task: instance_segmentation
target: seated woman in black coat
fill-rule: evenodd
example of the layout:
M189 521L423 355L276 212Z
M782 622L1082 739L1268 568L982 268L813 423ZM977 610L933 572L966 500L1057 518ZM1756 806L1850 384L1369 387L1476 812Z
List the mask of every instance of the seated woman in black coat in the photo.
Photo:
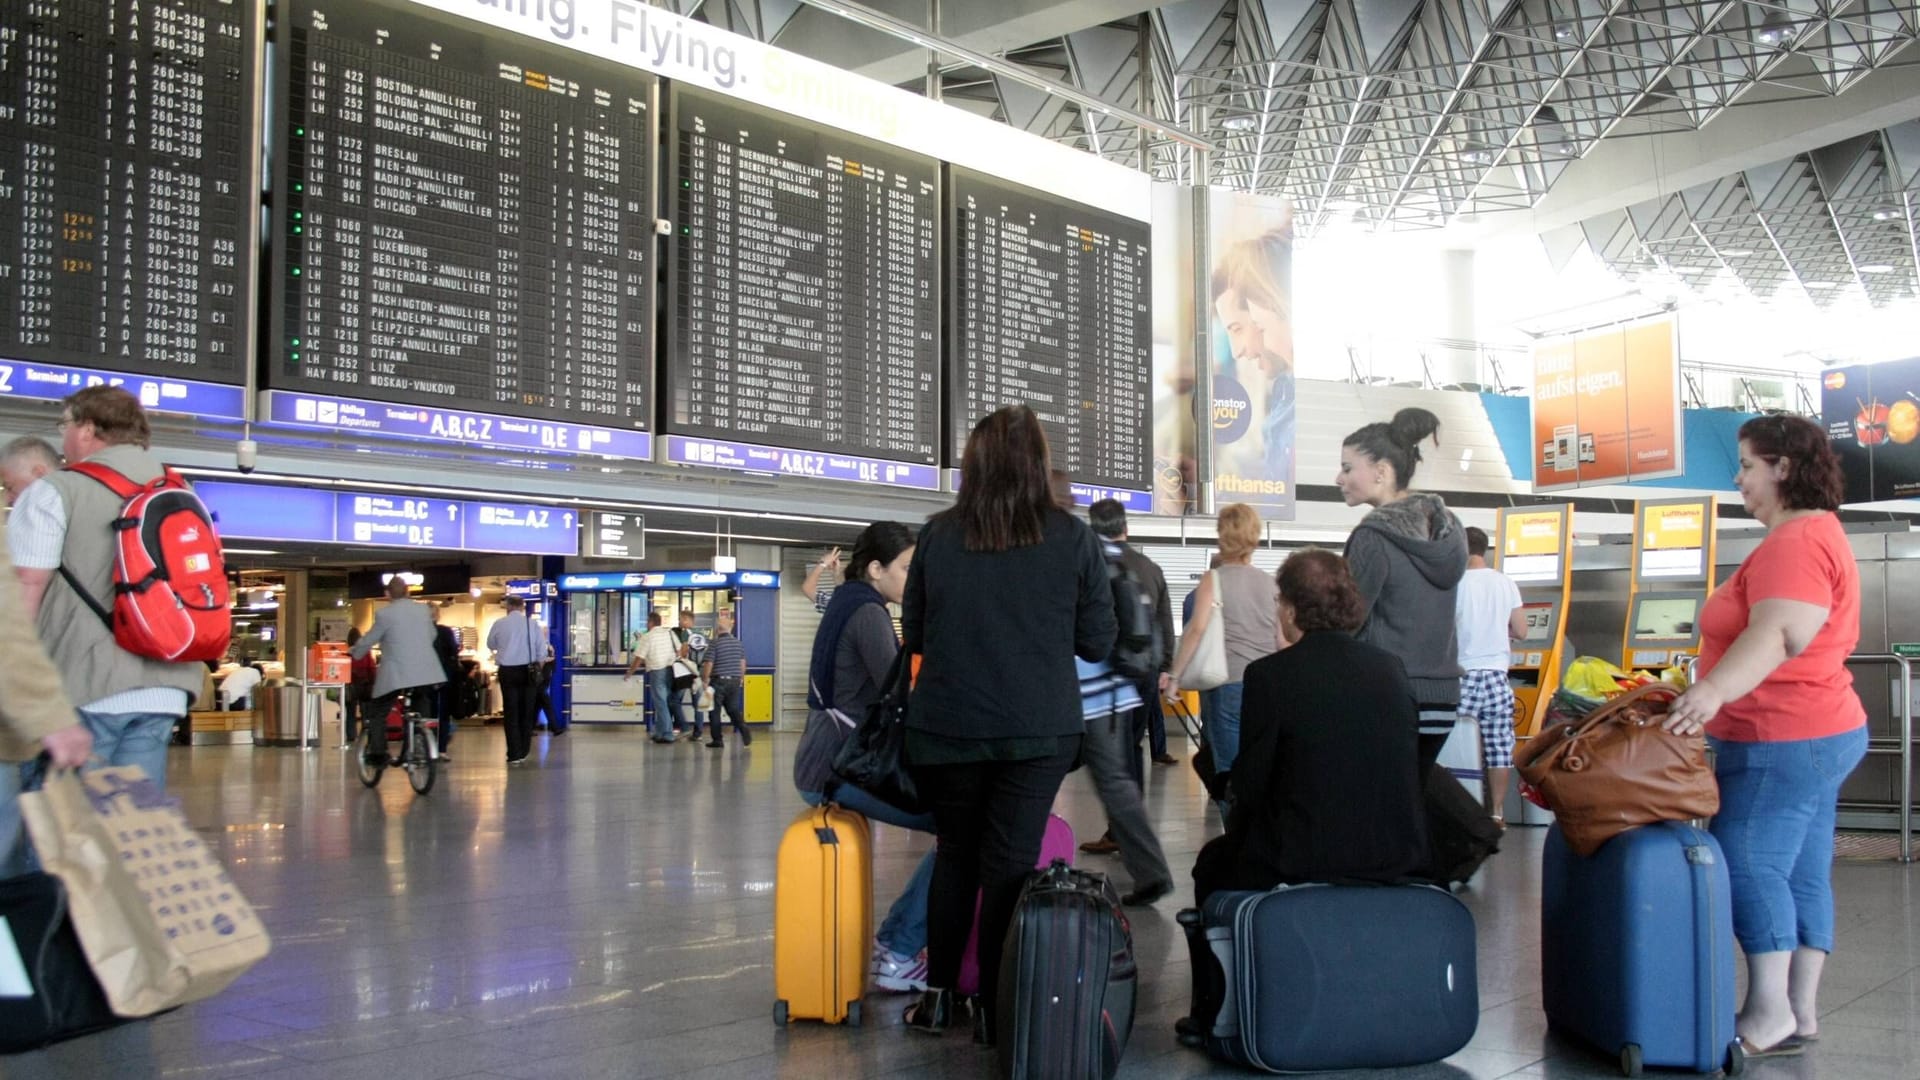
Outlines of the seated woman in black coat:
M1233 803L1225 834L1203 847L1194 870L1197 904L1217 890L1266 890L1285 883L1399 883L1413 878L1426 860L1427 844L1418 767L1418 714L1415 696L1399 657L1351 637L1363 620L1364 604L1343 559L1325 550L1307 549L1291 555L1278 574L1280 626L1287 648L1252 663L1246 671L1240 752L1232 772Z

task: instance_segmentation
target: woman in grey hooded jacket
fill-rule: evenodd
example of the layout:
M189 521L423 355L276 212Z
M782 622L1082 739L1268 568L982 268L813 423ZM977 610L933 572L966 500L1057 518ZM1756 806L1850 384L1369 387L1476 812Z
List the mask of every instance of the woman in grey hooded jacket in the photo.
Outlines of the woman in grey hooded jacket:
M1368 610L1357 639L1394 653L1402 658L1419 703L1420 763L1422 774L1435 762L1455 722L1462 671L1458 663L1454 616L1455 593L1468 565L1464 528L1439 496L1409 491L1423 441L1437 438L1439 419L1426 409L1401 409L1391 421L1368 424L1344 439L1337 484L1348 506L1368 505L1374 507L1348 538L1344 554Z

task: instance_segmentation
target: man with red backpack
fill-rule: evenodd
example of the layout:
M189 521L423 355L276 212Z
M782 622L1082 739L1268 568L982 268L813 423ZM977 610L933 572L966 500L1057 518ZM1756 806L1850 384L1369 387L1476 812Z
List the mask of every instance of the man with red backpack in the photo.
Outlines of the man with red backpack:
M22 493L12 511L6 538L20 580L25 608L93 739L95 756L109 765L138 765L164 787L170 733L203 685L202 651L228 644L215 619L227 619L225 577L211 523L199 509L204 530L191 523L197 502L182 486L165 497L128 495L169 475L149 450L150 428L138 399L124 389L97 385L77 392L65 400L59 426L68 467L46 476ZM170 553L182 539L191 549L173 579L135 594L125 583L123 529L114 528L137 499L154 505L152 536L166 535ZM187 622L186 639L179 638L179 627L159 628L128 614L145 600L176 595L186 601L170 612ZM155 641L170 641L171 660L156 657Z

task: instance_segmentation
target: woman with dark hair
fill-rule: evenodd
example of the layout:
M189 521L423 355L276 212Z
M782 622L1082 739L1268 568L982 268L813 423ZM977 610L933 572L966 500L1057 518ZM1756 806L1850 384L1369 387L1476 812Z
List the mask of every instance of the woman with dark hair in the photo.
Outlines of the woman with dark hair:
M1462 670L1458 662L1455 624L1456 590L1468 566L1464 528L1439 496L1409 491L1424 441L1431 437L1438 446L1439 419L1426 409L1401 409L1390 422L1369 423L1344 439L1336 482L1347 505L1374 507L1349 536L1344 554L1365 606L1357 640L1382 648L1402 659L1419 703L1420 764L1423 771L1432 766L1454 725Z
M1735 932L1748 959L1748 993L1736 1025L1749 1057L1799 1052L1818 1032L1817 992L1824 963L1835 942L1831 871L1838 789L1867 750L1866 715L1844 662L1858 643L1861 598L1856 562L1836 513L1844 489L1840 466L1823 429L1802 417L1768 416L1750 420L1739 429L1739 470L1734 479L1746 509L1767 528L1765 537L1734 574L1711 595L1701 613L1701 678L1673 705L1665 727L1686 736L1705 730L1713 747L1722 803L1711 829L1724 850L1732 885Z
M937 822L938 845L929 912L930 989L906 1013L907 1025L937 1034L953 1022L952 994L974 918L975 894L981 894L979 948L981 1001L975 1011L975 1038L989 1043L1001 952L1022 883L1038 859L1047 817L1059 786L1077 758L1084 725L1075 656L1090 662L1106 660L1117 638L1117 624L1102 550L1088 525L1056 506L1049 480L1048 442L1036 414L1025 406L1006 406L980 420L967 440L957 503L924 527L907 584L903 621L906 648L924 657L909 708L906 752L916 781Z
M931 814L904 812L860 788L835 782L831 766L843 743L879 696L900 649L887 604L901 603L915 550L913 535L901 522L879 521L862 530L846 563L844 583L832 590L814 642L809 673L809 719L794 760L793 780L805 803L815 807L828 799L869 819L932 834L934 825ZM926 988L927 900L934 856L929 852L877 931L871 969L876 985L895 992Z
M1415 694L1399 657L1353 637L1364 618L1365 602L1341 557L1312 547L1292 555L1278 572L1280 628L1288 647L1247 666L1239 757L1230 779L1234 794L1225 834L1204 845L1194 868L1197 906L1218 890L1267 890L1281 884L1370 882L1393 883L1412 878L1428 856L1419 777Z

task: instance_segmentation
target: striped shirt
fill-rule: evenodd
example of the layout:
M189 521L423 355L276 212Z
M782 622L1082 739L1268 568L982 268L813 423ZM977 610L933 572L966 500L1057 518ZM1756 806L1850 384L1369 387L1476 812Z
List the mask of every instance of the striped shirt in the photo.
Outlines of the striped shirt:
M711 665L711 679L742 679L746 671L747 659L743 644L736 635L722 632L715 635L712 639L706 658Z

